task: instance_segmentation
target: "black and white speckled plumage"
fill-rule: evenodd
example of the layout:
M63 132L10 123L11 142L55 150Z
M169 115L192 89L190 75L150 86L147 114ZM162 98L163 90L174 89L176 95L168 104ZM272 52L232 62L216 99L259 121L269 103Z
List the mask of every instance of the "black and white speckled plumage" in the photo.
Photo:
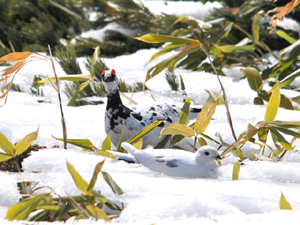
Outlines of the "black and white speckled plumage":
M179 119L180 109L174 105L163 104L161 105L154 105L147 108L141 109L131 109L123 105L120 97L118 85L118 81L114 68L111 72L103 70L102 76L102 80L106 90L107 94L107 103L105 115L105 129L106 133L110 135L112 143L116 146L119 140L120 135L123 127L123 121L124 123L124 132L122 138L122 142L127 140L142 130L154 121L161 120L162 122L161 124L148 134L143 137L143 147L146 147L148 145L156 146L162 139L159 138L161 129L165 126L171 123L178 122Z

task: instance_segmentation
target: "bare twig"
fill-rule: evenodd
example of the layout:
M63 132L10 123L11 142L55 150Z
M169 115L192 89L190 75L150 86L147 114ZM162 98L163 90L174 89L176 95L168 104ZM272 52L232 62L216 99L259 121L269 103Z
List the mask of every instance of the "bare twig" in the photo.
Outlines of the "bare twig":
M61 120L63 133L64 145L64 149L67 149L67 132L66 125L63 112L62 105L61 97L60 92L60 88L59 79L56 73L56 72L52 55L51 49L49 45L48 46L48 47L50 55L50 60L52 64L52 66L56 80L56 84L58 96L60 108L61 116Z

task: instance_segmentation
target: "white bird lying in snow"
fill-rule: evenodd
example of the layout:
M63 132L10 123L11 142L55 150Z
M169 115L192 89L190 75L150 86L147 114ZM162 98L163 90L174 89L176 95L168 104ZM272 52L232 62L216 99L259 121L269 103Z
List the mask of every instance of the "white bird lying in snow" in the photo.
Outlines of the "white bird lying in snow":
M141 131L153 122L158 120L163 121L148 134L143 137L143 148L149 145L156 146L162 139L159 138L162 128L171 123L178 122L181 109L174 105L163 104L146 107L141 110L125 107L122 102L119 93L118 80L114 68L111 72L103 70L102 79L107 95L107 103L105 115L105 132L110 135L111 141L116 147L117 145L124 125L124 130L121 142L126 141ZM196 108L192 108L189 115L189 119L194 119L200 111L202 109Z
M149 148L142 150L137 149L129 143L124 142L120 145L125 149L132 155L133 155L138 162L142 164L146 167L154 171L158 172L163 173L170 176L185 177L194 178L212 178L216 177L216 172L219 166L215 159L220 159L220 156L217 151L214 147L206 146L201 147L195 153L189 152L183 150L171 149L155 149Z

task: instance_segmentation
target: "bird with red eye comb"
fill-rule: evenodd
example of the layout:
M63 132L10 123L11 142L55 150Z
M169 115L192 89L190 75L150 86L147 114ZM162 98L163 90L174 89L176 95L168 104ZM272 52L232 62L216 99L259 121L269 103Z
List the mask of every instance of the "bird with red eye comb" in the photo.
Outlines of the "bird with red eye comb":
M180 107L179 109L176 105L162 104L157 104L139 109L129 108L124 105L120 97L119 91L118 80L115 69L108 71L104 69L102 75L102 79L107 95L107 104L105 114L105 132L110 135L111 140L114 145L117 146L124 125L124 131L120 142L126 141L141 131L151 123L158 120L162 121L159 125L146 135L143 138L143 147L150 145L155 147L163 139L158 137L160 137L160 132L162 128L171 123L179 122ZM190 118L195 118L201 109L191 109Z

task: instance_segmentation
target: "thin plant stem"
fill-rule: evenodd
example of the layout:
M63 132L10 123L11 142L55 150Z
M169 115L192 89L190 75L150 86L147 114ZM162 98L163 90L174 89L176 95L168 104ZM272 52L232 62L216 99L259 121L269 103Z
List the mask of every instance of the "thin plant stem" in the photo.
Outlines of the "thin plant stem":
M218 80L220 84L223 94L223 98L227 112L227 117L231 130L233 136L236 142L236 139L237 141L236 135L234 130L232 121L231 116L229 109L229 106L227 96L225 90L217 72L210 57L208 53L204 47L202 47L202 49L208 58L213 69L215 74L216 74Z
M64 149L67 149L67 132L66 125L64 117L64 113L63 113L61 97L60 92L60 86L59 81L55 68L54 63L50 46L48 44L48 47L50 55L50 60L52 64L52 66L56 80L57 90L59 102L60 109L61 115L61 120L63 133L64 145Z

